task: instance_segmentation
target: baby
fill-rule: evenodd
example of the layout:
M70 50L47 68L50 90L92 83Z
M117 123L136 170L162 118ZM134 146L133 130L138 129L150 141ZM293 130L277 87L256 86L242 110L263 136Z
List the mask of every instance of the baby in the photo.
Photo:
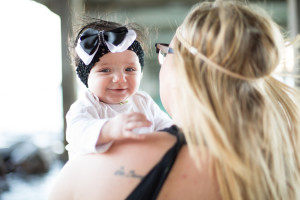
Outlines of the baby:
M142 71L144 64L144 53L141 44L137 39L142 38L142 31L135 27L130 27L134 24L129 24L125 27L117 23L100 20L88 24L81 29L74 42L73 48L75 51L73 55L78 76L82 82L86 85L87 89L82 97L72 104L66 116L67 124L66 137L68 144L66 148L68 150L70 158L77 154L81 154L97 152L104 152L108 150L113 141L126 138L143 138L142 133L148 133L162 129L171 126L172 122L168 116L163 112L147 93L138 90L142 75Z

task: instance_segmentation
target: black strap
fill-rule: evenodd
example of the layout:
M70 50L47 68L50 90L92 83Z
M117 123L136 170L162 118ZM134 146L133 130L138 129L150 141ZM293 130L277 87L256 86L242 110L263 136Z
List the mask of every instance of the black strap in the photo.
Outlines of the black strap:
M154 166L150 172L143 178L141 182L134 190L126 199L129 200L155 200L159 194L160 191L164 183L168 176L169 172L170 172L178 154L183 144L185 144L185 140L182 134L181 134L176 126L175 126L170 127L170 128L162 130L176 136L177 137L177 141L167 152L159 162L158 164Z

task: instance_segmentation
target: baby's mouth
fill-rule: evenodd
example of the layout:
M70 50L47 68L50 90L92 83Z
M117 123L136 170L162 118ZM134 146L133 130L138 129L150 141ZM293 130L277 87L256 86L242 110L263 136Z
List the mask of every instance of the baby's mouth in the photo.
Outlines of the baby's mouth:
M118 92L126 91L128 88L111 88L108 90L110 90Z

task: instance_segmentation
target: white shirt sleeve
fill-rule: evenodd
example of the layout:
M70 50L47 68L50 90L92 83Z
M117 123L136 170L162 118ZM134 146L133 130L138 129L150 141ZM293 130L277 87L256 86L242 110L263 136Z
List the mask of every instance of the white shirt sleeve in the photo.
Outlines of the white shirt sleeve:
M112 142L102 145L96 146L100 132L104 124L107 122L108 118L102 119L101 120L99 116L95 107L91 105L89 106L83 105L82 102L75 102L71 107L69 111L66 116L67 125L66 134L66 139L69 144L68 144L66 148L69 153L69 158L70 158L77 154L82 154L100 152L105 152L111 146Z

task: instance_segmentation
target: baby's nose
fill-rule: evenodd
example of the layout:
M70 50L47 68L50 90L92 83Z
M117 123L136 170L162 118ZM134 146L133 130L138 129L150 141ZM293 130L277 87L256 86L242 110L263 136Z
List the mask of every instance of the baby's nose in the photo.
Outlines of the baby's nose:
M113 82L126 82L126 75L125 74L121 72L116 72L118 73L114 73Z

